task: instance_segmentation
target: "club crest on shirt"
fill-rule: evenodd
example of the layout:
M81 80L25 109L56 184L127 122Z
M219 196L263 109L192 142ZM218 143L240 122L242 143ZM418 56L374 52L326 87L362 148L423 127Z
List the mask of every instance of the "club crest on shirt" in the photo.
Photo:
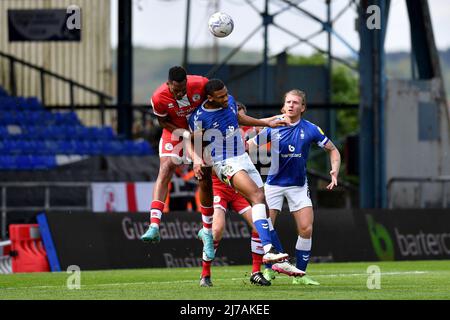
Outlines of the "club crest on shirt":
M219 196L214 196L214 203L219 203L221 201L221 197Z
M170 151L174 150L173 149L173 145L170 143L166 143L165 146L165 150Z
M195 102L199 101L201 99L201 95L199 94L195 94L192 96L192 100Z
M303 129L301 129L300 135L300 139L304 139L305 135Z

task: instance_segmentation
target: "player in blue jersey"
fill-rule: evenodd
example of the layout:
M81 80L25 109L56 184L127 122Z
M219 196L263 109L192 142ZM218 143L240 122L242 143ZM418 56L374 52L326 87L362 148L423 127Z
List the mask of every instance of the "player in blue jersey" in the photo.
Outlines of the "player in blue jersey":
M330 190L337 185L337 181L341 160L339 152L332 142L325 135L321 128L301 117L306 109L306 97L303 91L295 89L286 93L284 97L284 104L282 110L290 125L274 129L265 127L255 138L251 140L250 144L262 145L270 141L272 145L271 151L272 161L265 187L265 194L273 224L275 224L276 217L281 211L284 199L287 198L289 209L296 221L298 237L296 244L296 268L306 272L307 265L310 257L312 241L313 210L308 188L306 173L306 164L311 144L315 143L329 153L331 165L331 182L326 188ZM308 276L293 279L294 284L320 285ZM269 279L273 279L273 273L268 269L264 274ZM274 144L278 148L273 148Z
M228 184L245 197L252 206L252 219L260 237L264 250L263 263L273 263L272 270L292 276L303 276L304 272L289 263L287 254L281 251L281 245L267 213L263 188L263 182L259 173L254 166L245 150L244 143L238 125L275 127L288 124L281 120L255 119L248 116L243 112L239 112L234 98L228 94L227 89L222 81L218 79L211 79L205 86L207 100L193 112L189 119L189 124L194 136L194 171L198 179L202 178L202 165L211 165L220 180ZM201 142L209 143L205 148ZM202 237L201 231L198 237Z

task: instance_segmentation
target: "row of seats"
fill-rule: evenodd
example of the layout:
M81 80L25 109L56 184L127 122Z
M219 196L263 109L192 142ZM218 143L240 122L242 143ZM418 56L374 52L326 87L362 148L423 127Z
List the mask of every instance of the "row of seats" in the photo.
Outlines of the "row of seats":
M25 97L11 97L0 94L0 110L3 111L29 110L30 111L41 111L44 109L42 105L39 100L35 97L23 98Z
M125 155L130 156L134 155L139 156L150 155L154 154L153 150L147 141L135 142L131 141L109 140L103 141L75 140L0 140L0 154L5 155L54 155L58 154L69 155Z
M109 140L114 139L114 133L112 127L87 127L79 125L73 126L24 126L11 125L7 126L0 126L0 139L25 139L29 140L40 139L45 139L50 140L50 139L73 140Z
M27 170L46 169L50 169L56 167L57 165L55 156L0 156L0 170Z
M87 127L83 125L75 112L50 112L43 106L37 98L11 97L0 86L0 170L21 170L50 169L58 166L57 159L67 156L79 156L112 155L136 156L153 155L154 151L148 142L144 141L134 142L130 140L119 139L111 127Z
M4 126L9 125L35 126L36 124L48 126L52 126L57 125L57 126L66 125L70 126L73 125L81 125L81 124L75 112L57 112L53 113L46 111L4 111L0 110L0 125Z

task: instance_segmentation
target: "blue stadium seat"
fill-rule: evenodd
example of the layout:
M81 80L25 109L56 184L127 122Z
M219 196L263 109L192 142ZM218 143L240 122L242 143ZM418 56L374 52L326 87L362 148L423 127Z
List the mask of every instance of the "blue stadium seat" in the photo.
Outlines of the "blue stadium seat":
M0 126L0 139L5 139L9 138L9 134L8 130L6 126Z
M73 126L77 125L81 125L81 123L76 113L71 111L63 114L63 121L65 125Z
M45 145L45 149L46 153L44 154L52 155L57 154L58 150L58 142L54 140L46 140L44 141Z
M98 129L100 129L98 133L98 139L101 140L110 140L114 138L114 133L112 128L108 126L104 127Z
M28 170L32 169L32 167L31 156L27 156L21 155L23 156L19 156L15 157L15 160L16 168L20 170Z
M9 111L0 111L0 125L5 125L14 124L15 120L15 117L13 113Z
M11 170L16 168L15 160L13 156L8 156L10 155L2 156L4 155L0 156L0 170Z
M113 140L109 141L106 141L102 142L102 153L106 155L118 155L123 154L123 149L122 142L117 140Z
M30 97L26 99L26 108L27 110L38 111L42 111L43 109L43 107L40 101L35 97Z
M61 140L59 141L58 142L58 153L56 154L60 154L67 155L76 154L77 150L77 146L75 141L73 140Z
M5 88L0 87L0 97L7 97L8 95L8 93L3 89Z
M34 169L48 169L56 167L56 157L54 156L32 156L30 160L31 162L31 167Z

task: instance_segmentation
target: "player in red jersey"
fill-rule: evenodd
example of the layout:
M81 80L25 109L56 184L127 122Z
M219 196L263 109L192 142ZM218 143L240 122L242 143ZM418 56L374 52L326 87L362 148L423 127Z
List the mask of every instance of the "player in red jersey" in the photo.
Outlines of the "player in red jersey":
M177 166L188 159L185 143L182 141L191 139L187 121L190 115L206 98L204 86L209 80L205 77L193 75L187 75L185 69L179 66L174 66L169 70L168 81L160 86L152 95L151 102L154 114L157 116L159 123L163 130L159 146L160 165L159 172L154 188L150 212L151 216L150 226L141 238L143 241L156 243L160 241L159 227L168 191L168 187ZM211 168L203 168L203 179L199 180L200 196L203 230L207 237L202 237L205 246L209 248L209 252L213 252L212 229L212 218L213 214Z

